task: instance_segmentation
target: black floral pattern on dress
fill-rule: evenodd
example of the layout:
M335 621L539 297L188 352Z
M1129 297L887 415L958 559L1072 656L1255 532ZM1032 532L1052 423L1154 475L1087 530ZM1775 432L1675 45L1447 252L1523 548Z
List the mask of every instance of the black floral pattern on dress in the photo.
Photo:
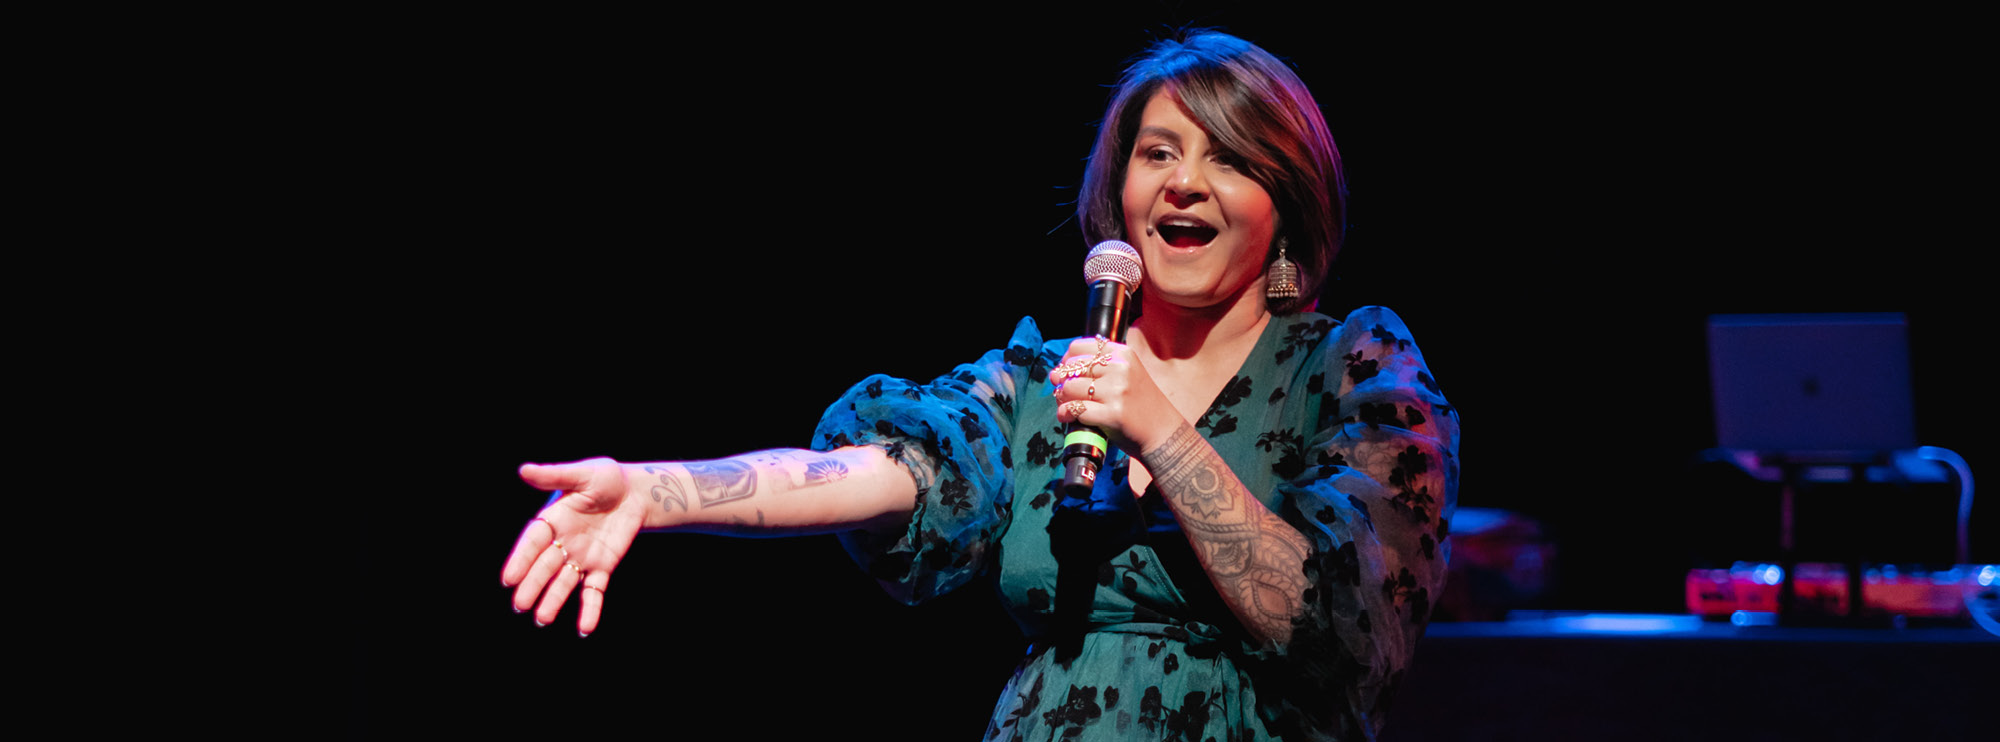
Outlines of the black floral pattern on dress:
M1033 465L1041 466L1049 464L1059 452L1058 447L1041 432L1037 431L1028 441L1027 461Z
M1394 346L1396 351L1407 351L1411 343L1406 339L1399 338L1383 325L1377 324L1369 330L1375 342L1388 346Z
M1329 330L1336 326L1330 318L1322 318L1309 323L1294 323L1286 327L1285 336L1281 342L1281 348L1274 354L1275 362L1282 364L1289 360L1297 352L1310 349L1318 345Z
M1403 427L1397 407L1392 401L1382 403L1363 403L1357 406L1358 421L1373 427L1387 426L1398 427Z
M1013 710L1003 719L989 726L988 738L996 737L1003 728L1016 727L1019 721L1032 715L1040 706L1040 698L1044 683L1042 676L1037 676L1029 691L1021 695Z
M1139 723L1149 731L1158 732L1165 722L1165 710L1160 686L1154 685L1146 688L1142 695L1140 707Z
M967 495L969 487L962 479L950 479L940 484L940 503L953 508L958 514L962 514L973 506Z
M1196 429L1207 431L1207 437L1211 439L1219 437L1237 429L1238 419L1225 410L1238 404L1251 394L1253 385L1251 379L1246 376L1235 376L1228 382L1208 409L1195 423Z
M1219 698L1211 699L1205 691L1192 691L1186 694L1180 707L1167 713L1164 723L1167 740L1186 740L1190 742L1201 740L1200 734L1205 730L1208 724L1212 705L1218 705Z
M1028 591L1028 609L1037 612L1049 612L1052 606L1051 596L1047 590L1040 588L1033 588Z
M968 408L961 408L959 420L961 431L966 441L974 441L986 436L985 425L977 413Z
M1113 737L1117 728L1152 739L1364 738L1392 696L1408 654L1409 628L1427 621L1442 573L1456 465L1457 422L1399 320L1383 309L1358 310L1345 325L1308 314L1305 321L1275 318L1252 356L1196 422L1234 470L1313 545L1302 567L1310 583L1288 647L1270 655L1237 640L1233 622L1216 638L1214 616L1193 614L1160 571L1168 561L1141 547L1093 562L1100 607L1115 612L1108 618L1158 634L1096 634L1076 664L1057 662L1053 650L1031 655L989 728L996 737L1091 741ZM1055 569L1043 574L1045 536L1033 537L1050 516L1061 437L1045 377L1069 342L1043 341L1025 321L1013 342L927 386L871 377L831 408L816 443L905 447L897 457L918 479L918 517L907 531L878 537L841 536L870 572L900 596L922 599L964 583L971 571L1009 565L996 574L1016 618L1027 628L1050 625ZM1235 695L1210 681L1240 672L1255 681L1256 694ZM1113 487L1125 472L1113 466Z
M1043 714L1044 723L1053 729L1064 729L1063 737L1068 738L1080 735L1086 726L1097 721L1103 712L1097 701L1097 688L1093 686L1080 687L1071 685L1065 703Z
M1138 550L1128 550L1126 564L1117 564L1113 562L1105 562L1099 565L1097 580L1100 586L1110 587L1117 581L1127 594L1138 594L1137 575L1143 574L1148 562L1140 557ZM1121 576L1117 573L1122 571L1126 573Z
M1404 607L1411 624L1422 624L1427 616L1428 606L1428 588L1418 585L1414 576L1407 567L1403 567L1395 577L1385 578L1382 588L1384 596L1391 599L1398 605Z
M1293 429L1288 428L1282 430L1270 431L1260 435L1256 444L1258 449L1280 454L1279 459L1271 465L1272 470L1281 479L1289 481L1297 478L1304 473L1307 465L1304 459L1305 440L1303 436L1294 433Z
M1051 480L1041 492L1037 493L1030 503L1030 508L1039 510L1046 507L1055 500L1056 496L1055 492L1060 484L1060 480Z

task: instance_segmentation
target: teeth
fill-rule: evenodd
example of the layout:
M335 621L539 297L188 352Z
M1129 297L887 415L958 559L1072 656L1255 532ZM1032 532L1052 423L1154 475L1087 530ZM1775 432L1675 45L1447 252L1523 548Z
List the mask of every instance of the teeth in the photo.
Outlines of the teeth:
M1172 217L1162 221L1160 226L1202 228L1208 226L1197 219L1183 217Z

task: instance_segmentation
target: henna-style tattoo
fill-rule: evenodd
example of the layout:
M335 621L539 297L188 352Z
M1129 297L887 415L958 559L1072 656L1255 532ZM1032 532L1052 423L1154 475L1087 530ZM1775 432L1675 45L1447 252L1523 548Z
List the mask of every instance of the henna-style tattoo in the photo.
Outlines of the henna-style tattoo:
M689 511L689 507L680 481L674 477L671 468L648 465L641 468L646 472L658 474L661 483L650 488L649 493L655 502L660 504L665 512L673 512L673 505L678 505L682 511Z
M1303 610L1303 593L1308 586L1302 569L1311 549L1305 537L1254 499L1215 451L1192 426L1183 424L1166 441L1139 456L1175 509L1177 517L1217 589L1252 633L1278 643L1289 640L1292 618Z

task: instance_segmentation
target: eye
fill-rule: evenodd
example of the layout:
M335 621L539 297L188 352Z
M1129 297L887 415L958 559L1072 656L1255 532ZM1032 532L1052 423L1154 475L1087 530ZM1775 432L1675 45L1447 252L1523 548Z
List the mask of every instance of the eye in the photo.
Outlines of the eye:
M1164 145L1156 145L1140 151L1139 158L1150 163L1163 163L1172 161L1175 156L1171 148Z
M1244 166L1244 162L1242 158L1234 153L1226 152L1217 152L1210 159L1224 169L1235 172L1240 172Z

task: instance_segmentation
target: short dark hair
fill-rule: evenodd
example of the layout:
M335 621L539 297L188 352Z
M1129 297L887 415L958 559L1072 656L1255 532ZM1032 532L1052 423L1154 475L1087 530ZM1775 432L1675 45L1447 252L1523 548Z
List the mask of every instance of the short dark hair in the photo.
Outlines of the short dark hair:
M1314 307L1344 235L1346 190L1338 150L1315 100L1289 66L1259 47L1234 36L1207 29L1184 31L1182 40L1158 40L1127 69L1102 121L1086 170L1078 203L1078 218L1089 244L1126 239L1122 199L1125 175L1142 112L1155 93L1166 92L1221 147L1242 159L1246 174L1268 192L1276 206L1287 255L1300 269L1300 297L1270 302L1273 314L1288 314ZM1267 262L1278 254L1276 244L1270 246Z

